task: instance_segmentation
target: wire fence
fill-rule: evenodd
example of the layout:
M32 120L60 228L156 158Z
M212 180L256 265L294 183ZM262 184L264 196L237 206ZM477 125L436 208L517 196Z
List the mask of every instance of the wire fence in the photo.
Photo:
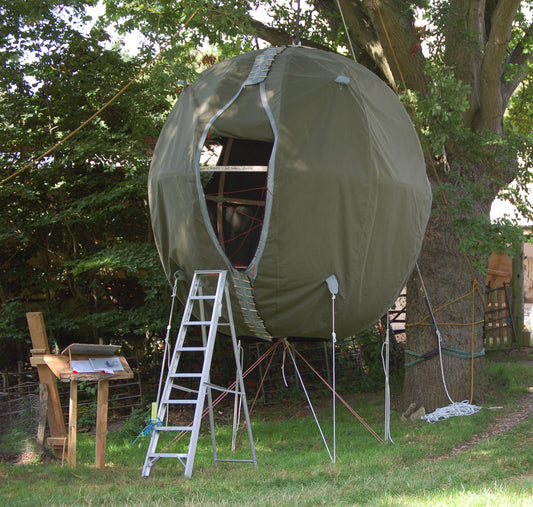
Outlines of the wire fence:
M38 382L26 382L0 392L0 433L15 429L24 434L35 435L37 431L40 402Z
M39 381L36 369L16 372L0 372L0 435L15 431L22 436L34 437L37 433L40 404ZM135 378L128 380L111 382L109 386L109 409L110 417L121 417L129 415L132 409L143 405L143 395L142 384L138 370L136 358L128 358L129 363L135 373ZM78 425L94 426L96 422L96 406L97 382L78 382ZM68 416L69 398L69 383L56 380L62 409L66 421Z

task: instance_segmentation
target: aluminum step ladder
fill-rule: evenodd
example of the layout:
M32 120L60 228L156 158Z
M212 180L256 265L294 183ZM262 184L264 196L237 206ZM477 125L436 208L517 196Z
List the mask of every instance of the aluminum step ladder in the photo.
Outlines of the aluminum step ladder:
M161 396L158 400L157 419L152 428L151 438L142 472L142 477L148 477L154 464L162 458L177 458L185 467L184 475L190 479L192 474L205 400L207 396L214 464L215 468L219 462L243 462L257 464L254 445L245 393L238 343L236 337L228 285L226 280L227 274L226 270L210 271L201 270L194 273L177 338ZM212 397L212 389L236 395L236 400L240 398L247 428L252 457L248 460L222 459L217 458ZM236 381L234 389L226 389L210 383L210 371L217 330L221 326L230 329L236 368ZM190 435L187 452L164 452L168 449L156 450L161 435L168 432L172 433ZM169 412L177 408L194 406L194 417L191 425L173 425L169 423ZM187 340L187 332L192 326L201 328L202 336L202 346L191 346L192 337ZM223 303L228 317L228 322L220 322ZM201 371L188 371L195 369L190 365L202 363ZM213 286L216 281L216 289L214 293L203 293ZM206 319L206 314L211 311L210 319ZM194 313L199 316L199 320L195 320Z

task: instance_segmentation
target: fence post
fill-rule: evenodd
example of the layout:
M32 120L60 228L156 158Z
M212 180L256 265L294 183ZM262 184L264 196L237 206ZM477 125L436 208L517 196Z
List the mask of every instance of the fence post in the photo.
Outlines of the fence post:
M39 386L40 399L39 410L39 417L37 435L37 452L40 453L44 451L45 433L46 428L48 397L48 386L44 383L40 383Z
M517 345L520 347L530 345L525 343L524 336L524 278L523 255L523 245L521 245L520 250L512 259L512 281L511 279L512 297L511 311L516 337Z

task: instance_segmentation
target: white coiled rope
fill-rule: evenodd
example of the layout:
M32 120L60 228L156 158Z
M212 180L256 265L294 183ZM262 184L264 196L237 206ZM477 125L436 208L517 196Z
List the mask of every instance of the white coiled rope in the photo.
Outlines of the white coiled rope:
M433 423L456 416L467 416L472 415L480 411L482 407L470 404L468 400L465 400L461 402L452 402L449 406L438 408L432 413L422 416L421 419L426 421L429 423Z
M442 379L445 392L450 402L449 406L438 408L431 413L420 417L429 423L433 423L456 416L468 416L477 413L482 407L470 404L468 399L458 402L453 401L448 391L444 372L442 356L442 337L437 325L429 298L421 273L418 263L416 265L424 296L438 341L439 359Z

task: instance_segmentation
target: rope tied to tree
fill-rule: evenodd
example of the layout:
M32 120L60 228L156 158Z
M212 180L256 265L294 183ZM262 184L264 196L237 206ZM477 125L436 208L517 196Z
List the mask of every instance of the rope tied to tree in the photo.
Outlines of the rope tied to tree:
M464 359L468 359L481 357L485 355L485 348L478 352L470 353L472 352L467 352L451 347L446 346L442 346L442 352L450 356L457 358ZM420 353L406 349L403 351L407 354L417 357L419 359L406 363L405 362L405 367L410 367L420 363L434 358L439 355L439 348L437 347L424 353Z
M472 351L470 355L466 355L463 351L442 345L442 339L434 314L418 264L416 264L417 269L421 285L422 292L431 318L431 322L437 336L438 344L437 348L443 385L446 395L450 402L448 407L439 408L430 414L421 417L428 422L434 422L454 416L459 416L470 415L479 411L482 408L471 404L473 397L474 375L474 326L472 323ZM465 354L466 358L471 357L472 364L471 373L471 395L470 400L465 400L459 403L454 401L451 397L448 390L444 370L442 356L443 352L460 357ZM472 320L475 321L475 296L476 284L474 279L472 290ZM425 354L419 354L419 358L417 362L424 361L436 356L432 350ZM417 354L410 351L413 355Z
M479 282L474 279L472 289L465 294L456 298L449 302L433 310L434 314L472 295L476 292ZM433 323L427 322L432 316L428 313L420 321L413 323L409 323L405 324L406 328L410 327L425 326L433 326ZM485 320L475 321L467 323L438 323L439 326L471 326L472 324L478 325L484 323Z

